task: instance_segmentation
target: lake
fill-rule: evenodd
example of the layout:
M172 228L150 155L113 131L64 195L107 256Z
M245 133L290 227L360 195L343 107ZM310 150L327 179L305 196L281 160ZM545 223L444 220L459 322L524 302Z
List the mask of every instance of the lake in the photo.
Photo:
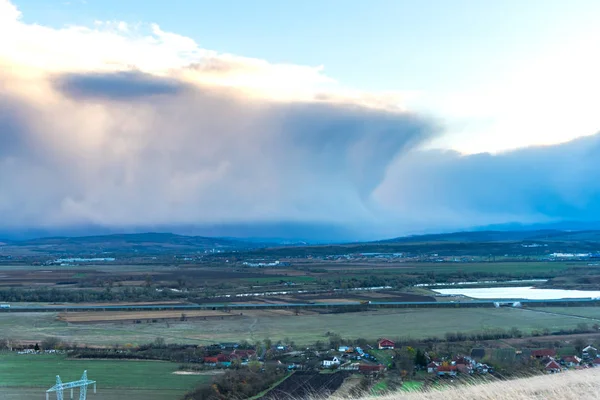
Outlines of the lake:
M569 290L557 289L539 289L532 287L489 287L487 288L463 288L441 289L434 289L435 292L447 295L462 295L473 298L480 299L519 299L542 300L567 299L570 298L600 298L600 291Z

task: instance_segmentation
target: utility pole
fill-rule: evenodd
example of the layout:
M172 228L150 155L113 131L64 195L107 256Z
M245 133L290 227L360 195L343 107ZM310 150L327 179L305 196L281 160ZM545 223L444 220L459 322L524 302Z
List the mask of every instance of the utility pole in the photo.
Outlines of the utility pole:
M56 400L64 400L64 389L70 389L70 399L73 400L74 398L74 388L78 387L80 391L79 396L79 400L86 400L87 392L87 388L89 385L93 385L93 393L96 394L96 381L90 380L87 377L87 371L84 371L82 376L80 380L71 382L63 383L62 382L59 375L56 376L56 384L51 388L46 391L46 400L49 400L49 393L54 392L56 393Z

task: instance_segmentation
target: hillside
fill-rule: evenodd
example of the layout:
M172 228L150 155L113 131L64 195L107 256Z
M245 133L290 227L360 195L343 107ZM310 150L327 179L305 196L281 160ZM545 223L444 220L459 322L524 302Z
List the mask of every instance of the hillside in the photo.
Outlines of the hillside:
M525 231L471 231L408 236L373 242L376 243L413 243L436 242L466 242L470 243L481 242L522 242L527 241L538 242L577 241L600 242L600 230L579 230L575 231L567 230L527 230Z
M52 237L18 241L4 241L3 253L15 253L62 254L76 255L87 254L171 254L194 253L209 251L235 251L252 249L266 246L267 244L224 238L217 238L197 236L187 236L168 233L143 233L139 234L119 234L95 236L69 237Z
M443 396L437 391L419 393L397 394L379 397L380 400L437 400L441 398L445 400L462 400L467 399L490 400L544 400L548 399L561 400L597 399L600 392L600 368L576 371L505 381L499 381L483 384L451 388L443 391Z

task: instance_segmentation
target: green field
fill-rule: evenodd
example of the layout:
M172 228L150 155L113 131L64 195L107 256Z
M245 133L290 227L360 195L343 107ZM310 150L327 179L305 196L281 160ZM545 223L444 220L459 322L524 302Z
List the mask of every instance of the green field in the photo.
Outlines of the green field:
M600 307L546 307L538 309L541 311L574 316L578 316L590 319L589 323L592 324L600 322ZM580 320L580 322L585 322L587 321ZM597 322L593 320L598 320Z
M365 268L365 272L377 275L382 275L394 273L428 272L441 273L453 273L458 271L462 271L466 273L483 272L490 272L494 274L525 274L529 275L555 273L579 266L584 268L585 264L574 262L488 262L459 263L446 262L442 263L408 263L397 267L381 269L382 268Z
M332 314L280 315L277 311L245 312L243 316L228 317L223 320L193 320L182 322L140 324L124 323L84 324L69 324L56 320L56 313L0 313L0 336L40 342L44 337L57 336L68 342L94 344L136 344L152 342L156 337L164 337L167 342L204 344L217 342L246 340L253 341L266 339L279 340L286 338L302 344L309 344L319 340L327 341L326 332L334 332L348 338L368 338L375 339L381 337L400 338L404 337L421 338L429 336L443 336L447 332L474 332L498 328L509 329L515 326L525 333L546 328L551 330L570 329L585 321L579 317L524 309L500 308L483 308L425 309L382 309L364 312ZM600 308L568 308L569 312L591 313L596 312L600 315Z
M79 380L84 370L88 370L88 378L97 381L99 386L103 388L113 388L171 390L186 391L201 383L209 381L210 377L202 375L176 375L172 373L178 370L178 364L169 362L151 361L95 360L85 360L69 359L64 355L19 355L15 353L0 353L0 386L7 387L43 387L48 388L55 384L55 375L60 375L63 382Z
M273 283L285 282L302 283L308 283L316 281L317 278L309 276L285 276L280 276L259 278L242 278L243 282L254 283L264 284Z

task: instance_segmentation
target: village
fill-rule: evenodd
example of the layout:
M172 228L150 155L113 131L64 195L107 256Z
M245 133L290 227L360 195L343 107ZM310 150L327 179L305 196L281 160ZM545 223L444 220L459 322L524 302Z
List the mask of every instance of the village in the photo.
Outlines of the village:
M341 371L353 371L360 374L378 376L388 372L397 374L407 379L416 379L429 380L448 377L453 378L481 375L496 374L495 364L500 364L503 376L508 372L527 369L548 374L558 373L572 369L583 369L600 367L600 357L596 348L589 345L578 352L574 350L568 354L564 352L571 348L501 349L472 348L469 354L457 354L440 357L408 346L398 346L390 339L380 338L375 346L368 344L362 346L345 344L333 349L326 350L310 347L299 349L289 345L279 343L268 348L262 347L260 353L253 349L242 349L240 344L228 343L206 347L205 351L213 354L203 357L204 368L233 368L246 365L269 365L293 371L297 370L330 373ZM498 352L502 353L502 357L494 356Z

